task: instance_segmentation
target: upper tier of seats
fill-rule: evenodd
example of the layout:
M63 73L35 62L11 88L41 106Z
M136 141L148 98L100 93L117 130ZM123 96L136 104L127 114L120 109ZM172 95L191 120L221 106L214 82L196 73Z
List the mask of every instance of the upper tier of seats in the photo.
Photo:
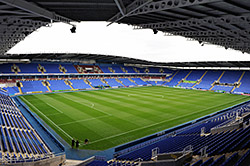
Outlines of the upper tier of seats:
M30 73L60 73L146 73L146 68L141 68L128 66L118 65L119 64L113 65L104 65L102 64L98 65L80 64L78 65L66 63L44 63L41 62L37 63L30 63L26 64L22 63L16 63L0 64L0 74L8 74L13 73L11 74L19 73L17 74ZM164 69L153 67L151 67L147 69L148 73L172 73L172 70L168 69Z
M135 68L131 66L123 66L123 67L127 72L128 73L137 73L135 70Z
M42 65L46 71L45 73L62 73L59 69L59 64L45 64L47 63L43 64Z
M11 63L7 64L0 64L0 74L15 74L16 72L20 74L29 73L50 73L64 73L64 72L60 70L60 67L65 69L65 73L77 73L77 71L74 67L73 64L68 64L50 63L32 63L26 64L22 63L14 64ZM40 67L45 70L39 70L39 66ZM16 70L13 70L14 66L16 67Z

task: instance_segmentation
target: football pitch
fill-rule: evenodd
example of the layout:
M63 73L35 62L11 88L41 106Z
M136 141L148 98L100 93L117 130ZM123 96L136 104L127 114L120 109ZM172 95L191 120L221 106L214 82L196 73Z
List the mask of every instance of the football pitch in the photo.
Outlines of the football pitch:
M154 87L143 87L99 90L71 92L46 94L26 95L20 97L32 111L36 113L41 118L66 141L71 145L72 138L80 140L82 143L87 137L90 141L88 145L80 144L80 149L104 150L163 130L198 118L243 102L249 100L249 97L240 95L218 93L212 92L153 86Z

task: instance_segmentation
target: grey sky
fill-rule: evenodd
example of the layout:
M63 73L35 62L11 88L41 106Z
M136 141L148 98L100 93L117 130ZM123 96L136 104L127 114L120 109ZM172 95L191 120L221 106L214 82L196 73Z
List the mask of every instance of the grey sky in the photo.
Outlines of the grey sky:
M152 30L133 30L132 26L121 24L114 24L108 27L106 22L83 22L78 24L77 25L77 33L72 34L69 29L72 28L68 25L59 23L55 23L52 27L43 27L30 35L23 41L18 44L9 51L9 53L15 53L19 54L24 53L83 53L102 54L129 57L133 57L135 58L158 62L172 62L205 61L250 61L250 54L242 54L241 52L232 50L226 50L217 46L208 45L202 46L196 41L188 41L185 38L177 36L164 36L164 33L153 34Z

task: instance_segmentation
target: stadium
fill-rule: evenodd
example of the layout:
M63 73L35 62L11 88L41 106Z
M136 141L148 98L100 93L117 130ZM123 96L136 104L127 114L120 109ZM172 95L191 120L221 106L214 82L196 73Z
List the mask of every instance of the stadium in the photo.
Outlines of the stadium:
M167 36L181 36L193 41L202 48L206 45L214 45L229 51L235 50L242 55L249 55L250 2L243 0L103 0L70 1L46 0L0 0L0 102L0 141L0 165L32 166L39 165L61 166L66 165L107 166L239 166L250 166L250 61L208 61L186 62L156 62L135 57L90 53L9 53L10 50L42 27L51 27L53 23L62 23L68 25L70 33L74 34L78 32L77 22L85 21L105 21L108 25L117 24L133 26L135 30L149 29L152 34L163 33Z

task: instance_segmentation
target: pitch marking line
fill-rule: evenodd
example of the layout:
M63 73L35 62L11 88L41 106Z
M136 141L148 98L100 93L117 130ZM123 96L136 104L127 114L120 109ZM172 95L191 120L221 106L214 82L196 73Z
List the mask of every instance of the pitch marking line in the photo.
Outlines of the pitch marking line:
M89 104L93 104L91 106L85 103L81 102L80 101L71 99L65 96L62 96L74 102L77 102L91 108L96 110L107 115L112 116L112 115L101 110L94 107L95 105L92 103Z
M202 112L209 109L220 106L225 105L223 104L214 106L204 109L194 112L187 114L185 114L185 115L170 119L166 120L156 123L146 126L139 128L138 128L125 132L115 135L103 138L89 143L90 144L96 143L98 142L112 138L113 138L129 133L139 130L150 127L163 123L173 120L181 118L197 113ZM240 99L235 100L227 103L235 102L233 101L237 101Z
M86 121L99 119L111 116L112 115L104 115L102 116L101 116L94 118L85 119L71 122L66 123L58 124L58 126L64 126L70 124L77 123L78 122L82 122Z
M61 113L64 113L58 109L50 104L49 103L45 103L54 109Z
M68 137L72 140L74 138L72 137L62 129L58 126L50 119L45 115L36 107L28 101L22 96L21 96L23 100L24 100L28 103L42 115L48 120L56 127L60 130Z
M47 116L51 116L60 114L62 113L55 113L51 114L47 114Z

